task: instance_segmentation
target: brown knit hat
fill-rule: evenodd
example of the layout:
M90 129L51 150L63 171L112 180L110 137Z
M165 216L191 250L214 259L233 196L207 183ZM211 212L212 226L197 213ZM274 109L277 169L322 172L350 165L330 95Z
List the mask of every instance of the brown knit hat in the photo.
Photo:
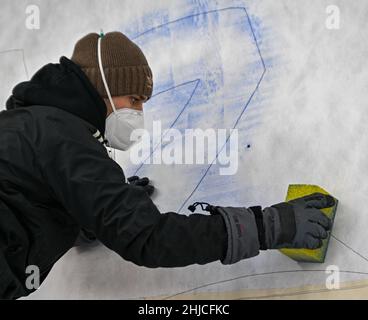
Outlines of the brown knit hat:
M111 32L104 35L101 40L101 58L106 80L111 94L111 96L138 95L143 95L151 98L153 87L152 76L152 72L144 55L140 48L121 32ZM99 35L96 33L90 33L78 41L75 46L71 60L80 66L98 92L103 98L107 98L108 96L103 84L98 62L98 41Z

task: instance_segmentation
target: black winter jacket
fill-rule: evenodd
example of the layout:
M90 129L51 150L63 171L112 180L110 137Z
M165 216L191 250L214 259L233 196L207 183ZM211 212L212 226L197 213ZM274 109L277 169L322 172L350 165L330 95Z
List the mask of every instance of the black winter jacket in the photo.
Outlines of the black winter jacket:
M172 212L160 213L148 195L139 187L127 184L122 168L109 157L107 150L93 135L97 128L103 135L105 130L106 106L79 66L63 56L57 64L46 64L30 80L16 85L6 104L7 110L0 112L0 299L12 299L27 295L35 290L26 288L27 266L34 265L39 267L41 284L56 261L72 247L81 229L93 232L102 243L125 259L141 266L152 267L175 267L193 264L204 264L224 258L227 245L227 235L223 217L215 215L192 214L188 216Z

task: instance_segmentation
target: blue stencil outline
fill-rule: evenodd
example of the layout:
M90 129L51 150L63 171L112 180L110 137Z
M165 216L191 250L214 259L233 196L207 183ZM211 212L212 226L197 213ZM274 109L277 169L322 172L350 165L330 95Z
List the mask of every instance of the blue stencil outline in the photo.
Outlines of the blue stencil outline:
M146 30L143 32L133 37L132 36L132 41L140 37L145 34L153 31L164 26L171 24L190 18L197 16L202 15L219 12L230 10L241 10L245 12L253 38L255 44L263 67L263 71L259 80L249 98L240 113L236 120L234 126L230 129L235 129L239 122L239 121L250 103L258 89L262 81L267 70L263 57L261 53L255 33L247 9L244 7L227 7L225 8L212 10L194 14L190 15L174 20L168 22ZM231 132L225 142L217 153L213 160L206 169L204 173L194 188L186 198L182 204L177 211L179 213L188 201L193 195L196 191L200 185L220 153L226 145L231 136ZM196 79L181 84L165 90L154 95L155 96L162 93L193 82L197 81L196 85L188 100L176 118L170 126L170 129L175 124L188 105L192 98L198 86L200 79ZM135 176L144 164L144 163L153 153L157 148L159 144L157 144L153 149L149 156L145 159L135 172L134 174ZM162 134L161 139L165 136Z
M195 86L189 98L182 109L178 114L174 121L172 123L169 128L172 128L180 117L181 115L184 111L191 100L195 92L196 91L200 81L200 79L196 79L191 81L181 83L181 84L175 86L168 89L166 89L152 96L153 97L163 93L177 88L181 86L184 86L188 84L196 82ZM137 173L141 168L144 164L145 161L150 158L160 144L161 143L157 143L155 147L154 147L149 155L143 161L136 170L133 175L137 175ZM162 141L163 137L169 132L165 131L160 140Z

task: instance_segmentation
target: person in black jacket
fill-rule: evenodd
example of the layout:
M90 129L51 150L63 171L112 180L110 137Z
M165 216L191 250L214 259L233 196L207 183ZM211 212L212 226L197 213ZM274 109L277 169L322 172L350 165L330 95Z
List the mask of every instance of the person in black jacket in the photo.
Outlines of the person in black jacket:
M78 40L71 60L63 55L58 63L49 63L36 72L31 79L15 86L6 104L7 110L0 112L0 299L14 299L28 295L36 289L27 285L27 266L38 266L41 284L59 258L73 247L81 230L92 234L102 243L125 259L138 265L152 268L185 266L192 264L205 264L218 260L227 265L258 255L260 250L288 247L299 248L319 248L330 227L330 221L319 209L333 205L333 198L322 194L316 194L286 203L282 202L262 210L260 206L248 207L225 207L208 205L204 208L211 214L194 213L187 216L172 212L160 213L144 187L127 181L122 169L109 155L107 144L124 149L129 148L127 138L120 135L138 124L143 102L150 98L153 90L152 73L140 48L119 32L112 32L105 35L92 33ZM133 111L138 113L131 117Z

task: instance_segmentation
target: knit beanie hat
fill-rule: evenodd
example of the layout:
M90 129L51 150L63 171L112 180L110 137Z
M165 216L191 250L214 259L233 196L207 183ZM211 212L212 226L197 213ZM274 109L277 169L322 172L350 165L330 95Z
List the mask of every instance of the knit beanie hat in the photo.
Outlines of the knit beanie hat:
M143 95L149 98L151 97L153 88L152 72L144 55L140 48L121 32L111 32L105 34L101 40L101 58L106 80L112 97L116 96L133 95ZM98 41L99 35L96 33L90 33L78 41L75 45L71 60L79 65L103 99L108 97L107 93L104 87L99 67L98 58Z

